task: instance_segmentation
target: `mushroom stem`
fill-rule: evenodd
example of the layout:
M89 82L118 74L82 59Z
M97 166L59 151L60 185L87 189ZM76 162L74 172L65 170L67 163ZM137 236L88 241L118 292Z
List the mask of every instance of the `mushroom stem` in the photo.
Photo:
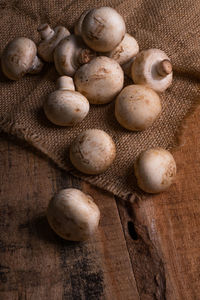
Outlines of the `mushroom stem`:
M80 61L78 62L82 65L83 64L85 64L91 61L91 59L92 59L96 56L95 53L96 52L94 52L89 49L81 49L78 60Z
M71 77L67 76L62 76L58 78L56 84L57 89L62 90L68 90L75 91L75 87L73 81L73 79Z
M28 73L33 74L38 74L42 69L44 65L44 64L40 58L37 57L39 56L35 56L34 60L33 61L32 65L28 72Z
M168 75L172 72L172 65L170 61L171 60L165 59L161 61L160 61L156 67L157 72L160 76L164 77Z
M54 30L47 24L43 24L39 26L38 29L37 29L40 34L42 39L50 39L54 34Z

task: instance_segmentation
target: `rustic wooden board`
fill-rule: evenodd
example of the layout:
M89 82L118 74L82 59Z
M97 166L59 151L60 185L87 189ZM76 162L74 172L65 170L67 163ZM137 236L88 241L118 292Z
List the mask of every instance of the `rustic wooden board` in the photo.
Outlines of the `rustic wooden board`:
M2 133L0 147L0 293L0 299L4 300L23 299L33 300L82 299L135 300L139 299L200 300L200 207L199 203L200 181L200 130L198 126L200 115L200 109L190 119L184 135L184 145L174 153L177 162L178 170L177 182L168 192L155 196L149 196L146 200L132 199L132 203L123 201L78 180L71 177L32 149L17 141L12 141ZM82 189L93 196L101 211L101 220L98 232L90 241L83 243L76 243L64 241L55 235L48 225L45 215L45 211L49 200L54 193L60 189L73 186Z

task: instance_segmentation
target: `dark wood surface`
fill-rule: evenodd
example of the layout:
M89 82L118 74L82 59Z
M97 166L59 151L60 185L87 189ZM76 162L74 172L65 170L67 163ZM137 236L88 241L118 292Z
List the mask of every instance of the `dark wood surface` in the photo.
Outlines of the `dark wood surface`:
M172 186L168 192L154 196L150 196L144 200L135 199L126 202L70 176L58 168L35 150L21 142L10 139L6 134L1 134L0 145L0 282L0 300L26 299L35 300L79 299L138 300L162 299L173 300L200 300L200 150L200 129L198 125L200 116L200 109L187 122L183 139L184 145L175 151L174 155L177 162L178 172L176 184ZM73 186L91 194L101 211L101 219L99 229L96 235L88 242L80 243L67 242L58 237L50 228L45 217L46 208L51 197L60 189Z

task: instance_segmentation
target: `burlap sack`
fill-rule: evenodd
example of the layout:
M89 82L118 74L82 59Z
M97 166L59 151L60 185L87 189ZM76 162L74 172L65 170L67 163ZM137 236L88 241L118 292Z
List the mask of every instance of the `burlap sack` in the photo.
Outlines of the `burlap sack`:
M114 193L123 198L137 190L133 174L133 164L135 159L141 151L150 147L158 146L170 149L175 143L175 137L183 119L191 110L199 95L200 59L200 0L155 0L97 1L89 0L85 1L29 0L22 0L18 1L8 0L0 2L0 46L2 51L8 41L17 36L25 36L31 38L37 43L39 39L37 28L39 24L46 22L53 26L61 24L71 29L83 10L97 6L113 6L124 18L127 25L127 31L133 35L138 41L141 49L150 48L158 48L164 50L172 60L174 68L174 78L173 85L162 95L163 109L162 115L150 129L139 133L130 132L120 127L114 117L114 103L102 106L92 106L89 114L81 124L74 128L60 128L51 124L45 117L42 108L42 104L46 97L55 87L55 81L58 75L52 65L46 66L42 73L36 76L27 76L16 82L7 81L1 74L0 111L0 125L3 130L27 141L45 153L61 167L75 175L99 187ZM113 137L117 147L117 157L114 163L104 174L97 176L86 176L75 171L69 161L68 154L68 149L71 142L78 133L88 128L97 128L105 130Z

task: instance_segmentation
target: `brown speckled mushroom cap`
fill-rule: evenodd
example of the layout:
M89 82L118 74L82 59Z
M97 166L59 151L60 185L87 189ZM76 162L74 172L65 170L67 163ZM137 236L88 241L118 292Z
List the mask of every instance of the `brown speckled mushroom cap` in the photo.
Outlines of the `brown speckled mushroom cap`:
M129 85L122 90L118 96L116 100L115 107L115 115L118 122L124 127L129 130L136 131L143 130L151 126L156 119L157 119L161 112L161 103L160 98L157 93L153 90L149 88L142 85Z
M83 39L88 46L92 49L99 52L107 52L112 50L121 42L124 37L126 30L125 22L121 15L114 9L110 7L99 7L101 8L96 8L89 11L84 18L82 22L82 27L81 34Z
M107 170L114 160L116 155L116 148L114 143L111 137L107 133L102 130L96 129L89 129L79 134L73 142L70 148L70 159L75 168L84 173L89 174L99 174Z
M91 104L104 104L112 101L116 97L123 87L124 79L124 74L119 64L114 60L105 56L100 56L95 58L88 63L80 67L75 74L74 81L76 87L78 91L84 95L88 99Z
M69 35L69 36L62 40L56 48L54 52L54 61L57 72L61 75L74 76L75 73L79 67L83 64L87 63L96 56L95 52L88 48L83 41L80 36L73 35Z
M35 43L31 40L27 38L23 37L18 37L8 43L3 52L1 60L1 64L3 72L5 76L12 80L16 80L20 78L25 74L30 72L34 63L34 61L36 57L37 49Z
M141 153L136 162L134 166L138 184L140 188L146 192L151 193L158 193L164 191L169 188L174 181L176 173L176 164L174 159L171 153L165 149L159 148L152 148L154 149L149 149Z
M107 56L115 60L121 65L128 63L131 59L137 55L139 51L139 46L135 38L129 34L127 32L119 45L116 48L109 52L105 54Z
M81 122L85 118L89 111L89 103L87 99L81 94L75 90L72 78L67 76L60 76L57 81L57 90L51 93L47 98L43 106L45 114L50 121L55 124L61 126L73 126Z
M62 190L52 198L49 204L47 211L47 218L50 225L53 230L61 237L67 240L76 241L83 241L91 237L97 229L99 222L100 216L100 212L98 206L94 203L92 198L81 191L73 188L72 188Z

